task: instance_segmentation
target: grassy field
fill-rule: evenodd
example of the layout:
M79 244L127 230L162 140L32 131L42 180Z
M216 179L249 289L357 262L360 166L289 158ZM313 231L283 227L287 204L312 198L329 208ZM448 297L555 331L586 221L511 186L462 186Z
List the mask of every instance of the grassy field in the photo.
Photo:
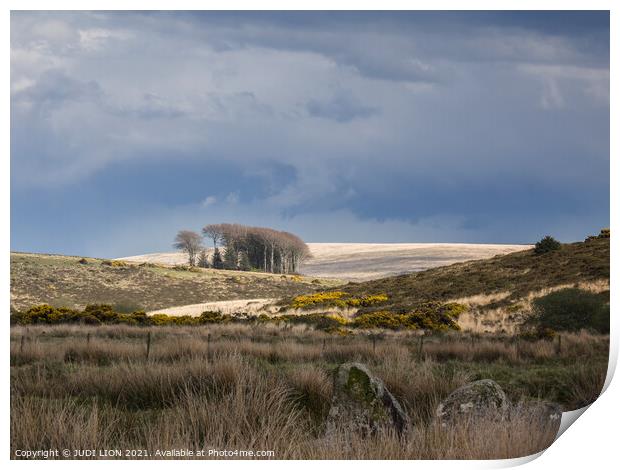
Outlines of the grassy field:
M305 261L300 268L300 273L307 276L334 278L349 281L362 281L381 278L476 259L481 259L531 248L531 245L443 243L307 243L311 257ZM120 260L140 263L147 262L169 265L187 264L187 256L180 252L169 252L165 253L154 253L118 258ZM206 249L210 256L213 249Z
M563 335L561 349L553 341L516 341L503 337L470 337L462 334L425 337L422 344L418 336L397 332L375 341L364 335L336 336L300 327L230 325L144 328L120 325L94 327L67 325L16 327L11 328L11 448L145 449L153 459L162 457L155 452L175 448L273 450L275 458L348 458L413 459L510 458L534 453L550 445L557 429L534 423L529 415L516 413L505 422L477 422L469 426L442 428L433 421L433 413L440 400L468 381L489 377L499 382L514 403L534 398L554 400L567 410L581 407L598 397L607 371L608 337L585 334ZM339 363L356 360L367 364L386 384L409 413L414 426L401 439L386 431L365 439L345 434L326 439L322 433L332 393L331 373ZM149 331L152 343L147 348Z
M113 263L105 265L105 260L88 258L85 264L78 262L83 258L67 256L11 253L11 306L17 309L26 309L34 305L45 303L58 307L81 308L88 304L102 303L113 305L118 311L129 312L142 309L147 311L176 306L217 301L262 298L275 298L290 294L297 295L314 291L320 288L338 285L339 281L296 276L285 276L259 273L195 268L191 271L173 267L150 264Z

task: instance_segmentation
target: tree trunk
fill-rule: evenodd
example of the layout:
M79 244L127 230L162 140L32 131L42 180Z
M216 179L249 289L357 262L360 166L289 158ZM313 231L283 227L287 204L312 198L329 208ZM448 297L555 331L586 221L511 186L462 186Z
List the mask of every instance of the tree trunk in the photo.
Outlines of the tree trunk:
M271 248L271 257L270 272L273 273L274 273L274 256L275 258L274 250L274 246L272 243Z

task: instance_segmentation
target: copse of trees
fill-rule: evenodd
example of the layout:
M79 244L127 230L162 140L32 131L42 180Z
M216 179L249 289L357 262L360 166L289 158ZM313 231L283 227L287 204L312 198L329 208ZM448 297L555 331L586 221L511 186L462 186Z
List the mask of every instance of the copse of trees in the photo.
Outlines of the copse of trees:
M197 255L199 266L237 270L257 270L274 273L295 273L303 260L309 257L309 250L306 244L297 236L291 233L262 227L253 227L236 224L222 224L207 224L202 230L203 236L213 243L214 251L210 264L202 244L202 237L195 232L184 230L178 233L174 246L188 254L190 266L195 266Z
M220 242L224 250L223 264L226 269L260 270L273 273L287 273L296 272L302 261L309 256L309 250L306 244L297 236L288 232L274 230L269 228L244 226L239 224L223 224L209 224L202 229L204 236L212 240L216 249Z

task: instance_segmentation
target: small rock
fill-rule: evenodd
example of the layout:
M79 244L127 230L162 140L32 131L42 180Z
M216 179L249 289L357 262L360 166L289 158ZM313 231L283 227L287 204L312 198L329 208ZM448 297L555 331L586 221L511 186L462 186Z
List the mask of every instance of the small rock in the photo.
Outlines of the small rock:
M509 402L505 394L499 385L495 382L491 380L486 379L473 382L465 385L452 392L446 399L441 402L436 411L436 416L443 426L463 419L492 418L503 419L509 409Z
M367 367L359 363L346 363L339 366L334 376L334 393L327 421L326 434L329 435L341 431L356 433L366 436L375 432L379 429L385 427L394 429L399 435L403 433L409 425L409 419L398 402L385 386L381 380L370 372Z

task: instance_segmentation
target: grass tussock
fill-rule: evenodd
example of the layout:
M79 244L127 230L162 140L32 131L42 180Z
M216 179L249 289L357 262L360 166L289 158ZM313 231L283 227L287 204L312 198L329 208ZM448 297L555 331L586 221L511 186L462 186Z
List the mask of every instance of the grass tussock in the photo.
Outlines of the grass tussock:
M559 402L565 410L583 406L598 397L606 374L608 337L583 333L563 336L561 347L549 340L511 342L508 338L446 335L423 338L399 332L370 336L333 336L315 330L282 328L272 325L221 325L185 327L138 327L126 325L98 326L60 325L11 328L11 448L132 448L149 450L228 448L274 450L276 458L392 459L485 458L517 457L540 451L551 443L556 430L543 428L521 412L502 423L478 423L472 428L440 429L432 419L438 403L460 385L483 377L498 381L514 403L528 398L543 398ZM413 426L403 438L383 432L365 439L341 433L326 441L323 431L333 391L332 371L344 361L363 361L382 379L410 416Z

